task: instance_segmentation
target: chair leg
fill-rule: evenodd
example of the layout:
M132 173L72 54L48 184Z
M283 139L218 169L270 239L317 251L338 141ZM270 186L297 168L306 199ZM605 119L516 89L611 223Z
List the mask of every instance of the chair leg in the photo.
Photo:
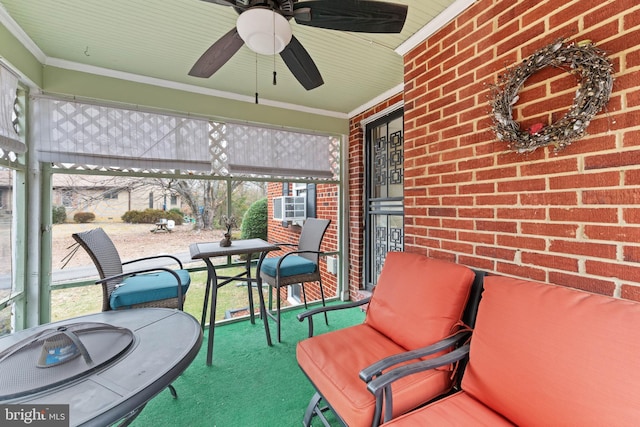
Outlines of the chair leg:
M177 392L173 386L174 385L170 384L167 386L173 398L176 399L178 398Z
M322 302L323 307L327 306L326 305L324 293L322 284L321 279L318 281L319 285ZM325 321L325 322L328 327L328 318L326 310L324 313Z
M277 340L280 344L281 340L281 305L280 288L276 286L276 313L277 321L276 319L277 329Z
M306 311L308 309L307 302L306 292L305 289L304 282L300 283L302 290L303 296L303 300Z
M321 279L318 282L320 290L321 298L323 307L326 307L326 303L323 289ZM304 283L301 283L302 290L304 301L305 309L308 309L307 305L307 301ZM325 321L326 325L328 325L328 318L326 310L324 313Z
M303 420L303 426L307 427L311 427L311 421L314 415L318 416L321 421L325 427L331 427L327 420L322 412L322 409L318 406L322 398L318 392L316 392L310 401L306 409L305 414Z

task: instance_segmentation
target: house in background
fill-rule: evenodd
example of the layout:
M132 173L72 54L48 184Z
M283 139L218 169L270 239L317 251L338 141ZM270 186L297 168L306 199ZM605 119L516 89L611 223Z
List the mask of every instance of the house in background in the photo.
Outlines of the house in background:
M126 178L84 175L73 175L55 174L53 177L52 202L54 206L65 206L68 221L72 220L74 215L79 212L90 212L96 215L96 221L107 222L120 222L122 215L128 211L135 210L141 211L148 209L169 210L174 208L182 210L181 197L175 194L167 193L163 186L143 181Z
M52 195L52 206L65 206L68 222L73 219L74 214L81 212L90 212L95 214L97 222L120 222L123 214L128 211L151 209L166 210L177 209L184 211L180 196L174 193L168 193L161 185L125 178L84 175L74 175L54 174L53 178ZM0 169L0 218L4 214L11 214L13 191L12 170Z

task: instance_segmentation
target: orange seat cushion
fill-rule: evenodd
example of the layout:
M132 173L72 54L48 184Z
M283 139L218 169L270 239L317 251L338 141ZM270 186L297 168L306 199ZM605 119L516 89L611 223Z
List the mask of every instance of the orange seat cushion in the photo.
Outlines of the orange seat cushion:
M365 323L311 338L298 343L297 352L298 363L320 393L350 427L370 426L373 418L375 399L359 376L361 370L385 357L432 344L451 334L456 328L462 316L475 274L467 267L428 258L419 254L391 252L387 254L384 266L368 308ZM417 374L399 381L393 385L394 416L416 407L449 390L451 386L451 372L444 368L439 370Z
M409 253L389 252L367 311L366 323L404 348L413 349L429 345L452 333L452 328L461 319L475 276L474 272L465 266L429 258L425 256Z
M400 417L384 424L385 427L422 427L426 426L443 427L513 427L514 425L503 417L482 404L465 392L458 392L415 411Z
M376 398L366 389L366 383L359 378L359 374L362 369L385 357L403 352L404 349L366 324L362 324L340 330L334 331L299 342L297 346L297 358L299 365L317 389L348 426L353 427L370 427L373 419ZM436 396L450 389L450 372L443 370L434 370L404 378L393 385L394 415L399 415L429 400L429 396Z
M476 327L471 341L470 360L463 378L462 388L473 397L517 425L564 426L636 426L640 421L640 303L613 298L562 287L497 276L485 277L483 297L478 312Z

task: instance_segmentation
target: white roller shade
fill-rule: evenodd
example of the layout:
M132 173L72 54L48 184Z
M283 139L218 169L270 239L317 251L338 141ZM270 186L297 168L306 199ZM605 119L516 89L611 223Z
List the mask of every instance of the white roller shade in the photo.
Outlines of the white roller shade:
M301 133L277 129L262 128L253 126L232 124L227 124L224 137L228 143L228 166L231 174L250 174L272 176L323 178L329 178L334 175L331 166L333 137Z
M80 169L96 167L191 173L206 173L221 176L242 177L298 177L314 179L335 179L339 174L339 139L333 136L310 134L243 124L223 123L185 116L160 113L45 96L34 96L30 98L29 118L31 139L39 161L54 163L59 167Z
M161 170L182 170L205 171L210 170L211 164L209 151L208 122L204 120L78 102L44 97L33 97L30 106L31 135L40 161L92 165L107 167L138 168Z
M14 111L14 106L16 101L18 84L18 78L12 73L0 65L0 149L16 153L22 153L26 152L26 146L21 140L13 125Z

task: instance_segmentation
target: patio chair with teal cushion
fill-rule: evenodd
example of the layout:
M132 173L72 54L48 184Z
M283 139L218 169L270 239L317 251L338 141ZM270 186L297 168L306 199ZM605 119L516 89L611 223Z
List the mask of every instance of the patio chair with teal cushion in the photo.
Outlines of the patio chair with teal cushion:
M307 308L307 301L304 282L318 282L322 303L325 307L325 298L321 280L319 264L319 258L322 253L320 247L325 233L331 221L329 219L307 218L302 228L298 244L277 243L278 246L297 246L297 249L279 257L266 258L262 263L260 273L262 280L270 286L276 289L276 313L274 317L272 313L272 301L269 297L269 309L266 314L276 321L277 329L277 340L281 342L281 308L280 287L300 283L302 290L305 308ZM328 320L325 312L325 321L328 325Z
M100 278L96 283L102 285L103 293L102 311L142 307L161 307L182 309L185 295L190 284L190 276L188 271L184 269L179 259L171 255L158 255L122 262L119 254L113 242L101 227L87 231L73 234L72 236L80 246L86 250L97 268ZM167 258L178 264L179 269L164 267L150 267L124 272L123 266L152 259Z

